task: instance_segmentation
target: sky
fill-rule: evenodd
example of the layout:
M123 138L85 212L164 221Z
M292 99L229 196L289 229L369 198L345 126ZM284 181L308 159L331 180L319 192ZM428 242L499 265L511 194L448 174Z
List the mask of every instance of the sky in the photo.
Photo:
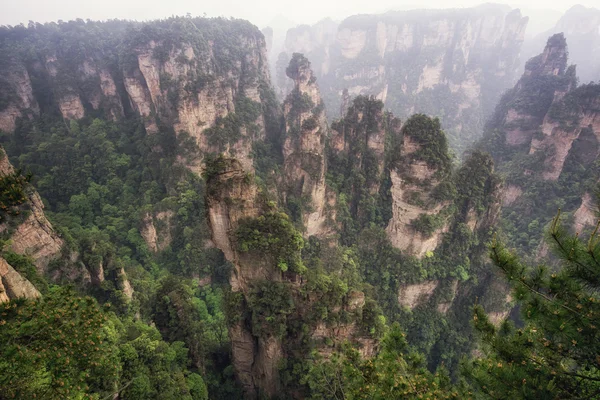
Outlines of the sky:
M189 13L194 16L221 16L247 19L261 28L270 24L275 17L283 17L295 23L313 23L325 17L329 17L340 20L349 15L365 13L380 13L385 11L418 8L452 8L469 7L482 3L481 0L348 0L248 0L244 1L224 0L0 0L0 25L13 25L30 21L43 22L74 19L79 18L85 19L102 20L113 18L143 20L154 19ZM530 10L543 9L563 12L575 4L580 4L590 7L598 7L598 0L555 0L551 2L547 0L509 0L509 5ZM546 11L548 16L554 13Z

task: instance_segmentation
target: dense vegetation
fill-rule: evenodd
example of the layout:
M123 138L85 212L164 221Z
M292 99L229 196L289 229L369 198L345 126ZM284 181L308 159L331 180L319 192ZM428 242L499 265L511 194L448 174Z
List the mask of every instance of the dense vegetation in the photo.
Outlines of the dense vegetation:
M492 260L516 288L513 297L523 312L524 327L490 324L484 312L502 311L506 300L499 274L484 256L496 222L500 182L490 155L477 150L466 153L462 165L455 164L439 120L419 113L402 124L374 98L355 98L344 117L331 126L345 143L341 150L328 144L326 155L314 158L327 166L327 186L335 195L335 219L328 222L336 237L302 237L301 216L309 207L305 199L289 197L278 205L284 125L292 136L318 128L314 117L297 124L299 114L311 111L319 117L323 111L298 90L290 95L288 121L281 121L268 82L261 82L260 103L238 94L233 100L235 111L217 119L203 133L214 154L203 154L187 132L173 132L171 108L212 81L236 71L246 80L259 79L257 71L245 72L245 47L230 37L256 37L258 30L243 21L173 18L151 24L76 22L1 29L0 45L31 72L34 94L41 108L40 116L22 115L12 133L2 133L0 140L18 170L0 178L0 220L10 228L3 231L1 256L43 293L41 299L16 299L0 304L0 398L54 398L193 399L241 399L243 390L233 371L231 331L241 327L249 331L252 347L266 342L280 344L284 357L277 366L280 397L367 399L442 398L542 398L579 392L592 397L597 394L596 278L600 249L595 231L587 246L565 234L556 218L549 233L566 265L562 270L531 272L500 245L491 245ZM76 67L91 55L108 63L112 75L136 73L135 49L157 39L151 55L162 64L186 44L199 54L213 48L215 65L192 64L180 51L178 59L194 77L186 86L161 78L168 105L156 103L165 110L152 110L156 132L126 104L122 117L112 119L111 104L94 110L85 100L86 118L67 121L61 117L55 100L67 90L89 100L91 92ZM242 276L213 245L207 215L214 199L227 188L229 149L249 137L256 174L243 173L243 182L257 187L257 216L241 218L228 237L236 254L259 272L242 291L231 291L230 278ZM66 245L43 275L29 256L9 251L11 229L26 217L34 186L46 204L45 212ZM428 239L439 235L438 247L418 258L393 246L386 229L393 215L392 174L396 174L414 190L404 201L424 211L409 224L415 235ZM572 117L580 104L598 95L592 85L566 98L552 115ZM591 188L595 170L569 158L565 186L585 175L585 188ZM399 303L399 296L410 284L432 284L430 293L409 306ZM61 58L54 81L35 69L35 65L54 51ZM293 78L309 65L305 57L296 54L287 72ZM0 109L13 101L15 93L1 90ZM186 167L203 156L203 172L199 174ZM583 150L594 132L587 132L574 146ZM411 175L414 167L427 169L424 178ZM525 236L537 243L537 224ZM515 227L504 230L511 236L521 228L513 217ZM235 206L238 199L226 198L221 206ZM484 343L477 344L472 317ZM548 98L543 81L537 97ZM459 363L481 350L482 357ZM266 131L256 122L262 115ZM534 102L533 96L518 101Z
M466 375L480 392L492 398L523 398L528 399L551 398L596 398L600 392L598 362L598 325L600 321L598 291L600 244L598 240L598 227L586 238L570 235L562 224L559 213L552 221L548 234L548 242L555 254L561 261L561 270L555 271L544 264L534 267L524 264L500 243L494 243L491 247L491 258L511 285L515 299L520 306L523 323L516 326L512 321L506 321L499 327L492 325L480 306L475 306L473 319L485 345L485 356L472 362L466 369Z
M152 386L163 380L152 377L166 367L170 375L177 364L181 376L175 378L184 389L193 383L200 394L191 398L206 398L206 387L200 372L215 385L216 391L225 395L231 391L222 380L233 378L227 368L228 340L226 332L214 325L219 318L223 319L222 302L225 294L218 284L226 279L228 268L219 252L202 247L202 241L210 236L204 217L204 186L201 180L173 163L174 154L167 151L157 154L150 150L156 141L167 140L166 135L148 137L136 121L116 123L96 119L91 121L72 122L68 130L62 123L45 124L41 121L21 127L17 134L32 144L17 159L33 173L33 181L43 198L49 202L46 212L67 243L63 258L52 263L50 268L63 276L71 271L81 275L80 261L102 282L98 285L81 283L80 289L93 294L99 301L112 303L115 313L111 318L112 324L124 324L123 333L115 333L116 358L109 367L122 369L127 361L118 357L126 357L117 347L142 337L158 349L142 357L135 354L143 349L132 348L130 371L116 374L112 383L102 391L119 390L129 398L149 398L159 395L168 396L168 386ZM155 220L160 233L172 236L171 243L162 250L159 256L154 255L142 238L139 227L146 215L156 215L161 212L169 214L168 221ZM215 289L197 290L193 282L183 283L182 279L208 275L214 277ZM136 292L132 302L121 291L123 278L130 280ZM14 255L5 252L4 257L18 270L25 271ZM165 361L153 360L162 345L167 353ZM154 320L158 330L149 328L144 321ZM170 274L180 276L174 288ZM17 152L9 140L6 151ZM88 385L91 389L84 393L98 393L98 389ZM179 397L180 389L173 389L173 398ZM98 265L103 266L101 274L94 268ZM154 361L161 364L160 368L151 366ZM165 295L174 298L165 303ZM141 321L132 318L141 313ZM39 134L51 130L52 135ZM72 254L79 257L73 262Z
M188 370L187 350L182 342L165 343L156 329L142 322L136 322L129 318L120 317L109 311L110 305L100 306L93 298L77 296L71 289L55 288L38 301L21 300L0 304L0 330L2 359L0 363L0 396L8 398L39 398L44 399L69 398L106 398L118 393L125 398L136 399L163 398L208 399L206 386L201 376Z
M160 38L153 55L160 60L187 43L198 53L206 51L209 39L214 44L218 70L208 77L204 65L190 65L197 79L195 87L182 88L165 78L160 80L170 101L195 91L208 81L240 66L233 62L248 50L229 37L241 34L262 39L254 27L244 21L174 18L147 24L119 21L101 23L80 21L0 29L0 46L13 58L12 70L19 61L28 69L41 117L19 119L14 133L2 132L2 143L12 163L31 173L22 177L18 172L2 177L3 217L16 226L28 212L29 179L46 204L45 213L66 243L61 257L50 264L46 276L40 276L30 260L5 248L1 255L20 273L34 283L44 296L42 302L17 302L6 305L18 315L2 318L3 354L19 353L7 337L23 340L48 324L35 310L64 302L87 302L100 319L94 329L111 334L101 351L109 361L89 359L97 366L74 365L73 376L52 377L59 365L52 364L47 374L41 368L39 379L21 387L15 384L20 377L2 373L2 389L15 390L1 395L55 398L57 385L71 392L67 398L89 395L99 399L118 392L125 398L208 398L228 398L240 396L231 365L229 340L224 314L230 268L220 251L204 247L210 235L205 216L205 184L201 178L187 170L176 158L197 156L198 148L185 132L177 134L168 126L168 111L162 110L165 121L158 120L159 132L148 136L143 123L124 101L124 116L116 120L110 116L113 104L105 97L96 111L85 101L98 92L97 82L86 82L77 68L90 58L107 69L117 83L117 96L126 96L117 78L136 66L135 49ZM258 104L240 95L236 100L236 111L215 127L215 146L222 147L236 139L242 125L250 133L258 116L267 112ZM64 123L55 101L63 95L62 90L72 90L80 96L89 118ZM34 66L53 53L58 58L56 75L51 80ZM63 334L71 342L81 316L66 311L60 318L76 328ZM154 247L145 241L142 234L148 227L156 230L158 237ZM104 318L94 302L109 305L113 311ZM9 76L1 77L9 98L13 90ZM55 284L73 284L76 290L67 294ZM211 287L199 287L199 278L212 281ZM130 284L134 289L133 299L123 290ZM39 342L27 357L48 344ZM105 382L100 367L111 370ZM80 375L88 373L94 381L93 385ZM6 358L5 369L15 360ZM10 230L4 231L2 240L10 236ZM82 298L86 294L92 294L95 300ZM177 62L190 63L181 56ZM23 377L30 373L23 368Z

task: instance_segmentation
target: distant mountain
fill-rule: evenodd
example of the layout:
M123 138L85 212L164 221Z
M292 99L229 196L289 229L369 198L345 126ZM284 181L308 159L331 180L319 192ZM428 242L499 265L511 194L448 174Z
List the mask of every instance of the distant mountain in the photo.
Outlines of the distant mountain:
M544 43L550 35L563 32L569 44L569 58L572 63L577 65L578 76L581 83L586 83L591 81L600 82L600 9L596 8L590 8L580 5L576 5L569 9L558 21L554 27L526 41L523 45L523 55L522 59L526 60L535 55L543 47Z
M395 11L377 15L356 15L346 19L338 25L330 20L324 20L312 26L301 26L288 31L284 49L278 57L275 80L280 99L292 89L285 79L285 69L294 52L303 53L310 61L317 77L330 119L339 114L344 90L351 96L372 95L383 101L387 108L402 118L418 113L439 116L443 127L449 135L451 145L460 153L480 135L484 123L503 91L513 84L519 64L518 60L527 22L520 12L501 5L489 4L472 8L462 9Z
M515 87L506 93L498 104L494 116L487 124L483 142L484 148L492 154L499 169L505 176L506 184L503 201L503 220L505 231L512 245L529 255L548 250L539 246L541 234L559 207L579 233L597 223L594 195L600 176L600 84L586 84L577 86L576 66L567 64L569 54L565 35L558 33L549 38L543 52L527 61L524 74Z

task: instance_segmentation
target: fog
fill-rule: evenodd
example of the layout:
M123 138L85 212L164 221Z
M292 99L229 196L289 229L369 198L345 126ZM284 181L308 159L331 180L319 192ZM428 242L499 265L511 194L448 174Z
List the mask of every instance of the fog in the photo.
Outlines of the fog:
M413 0L400 1L386 0L347 0L343 2L331 0L280 1L268 0L242 1L227 0L213 1L171 0L167 1L129 0L112 0L96 1L74 0L0 0L0 25L13 25L30 21L43 22L74 19L78 18L100 20L115 18L124 19L146 20L190 13L194 16L221 16L247 19L260 27L275 24L274 19L287 21L291 24L312 23L326 17L341 19L352 14L377 13L393 10L420 8L451 8L470 7L482 3L476 0L455 0L451 2L440 0L424 0L417 2ZM559 18L561 13L576 4L593 7L598 5L597 0L568 1L521 0L508 3L510 6L523 8L524 14L533 18L530 24L533 30L542 30L552 25Z

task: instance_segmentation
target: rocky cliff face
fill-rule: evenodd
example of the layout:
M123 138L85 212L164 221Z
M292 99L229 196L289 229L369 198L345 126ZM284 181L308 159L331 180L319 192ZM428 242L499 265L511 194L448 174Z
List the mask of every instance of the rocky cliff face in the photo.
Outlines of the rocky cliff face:
M40 293L31 282L26 279L2 258L0 258L0 303L20 298L34 299L40 297Z
M536 146L539 140L533 141L533 136L544 122L547 114L553 102L560 100L565 94L576 85L575 67L567 69L567 51L566 42L563 35L555 35L549 39L543 53L529 60L526 65L525 72L514 88L506 93L503 97L490 124L496 126L502 124L506 130L506 144L510 146Z
M376 194L381 190L382 178L386 164L386 148L388 153L401 150L398 148L391 149L401 137L401 121L391 114L384 111L383 103L372 97L361 96L354 99L345 109L343 118L333 123L329 145L333 157L345 159L351 164L351 168L362 170L370 170L371 175L366 183L369 193Z
M53 229L43 212L44 206L38 194L29 187L26 190L27 201L19 207L23 209L18 216L11 218L0 225L0 233L5 239L10 241L10 249L16 253L31 256L39 272L44 273L49 262L50 261L60 255L60 252L63 245L63 241ZM3 149L0 149L0 176L6 176L15 172Z
M270 235L272 230L288 226L292 231L286 229L277 233L277 242L302 241L300 235L291 240L286 234L294 231L286 215L278 212L274 202L265 200L265 194L259 191L250 172L244 169L242 164L235 159L219 158L207 170L212 172L208 179L208 217L214 243L234 266L230 279L231 288L238 301L233 312L237 315L229 330L232 346L233 363L237 376L243 387L246 398L253 399L263 396L273 397L281 393L282 385L279 375L279 370L282 360L295 356L303 344L297 342L297 332L278 331L290 321L303 321L310 327L309 337L318 344L322 340L328 339L340 343L344 340L361 342L364 355L373 355L376 342L360 331L356 322L331 324L319 318L310 317L312 308L319 300L317 292L306 295L303 288L311 283L306 281L301 265L281 267L281 258L288 260L292 255L273 254L271 246L261 247L262 251L253 250L254 243L240 233L250 223L252 235ZM332 312L339 312L343 309L354 315L360 313L365 303L363 293L352 292L344 296L344 300ZM287 311L278 310L280 297L272 297L275 292L282 296ZM265 321L264 307L272 308L271 313ZM275 332L272 321L280 321ZM323 354L327 354L329 350L322 348Z
M3 93L0 105L0 130L10 132L14 130L16 125L17 119L24 116L39 115L39 106L33 94L33 90L30 77L28 72L23 65L13 58L7 57L0 65L5 72L0 79L0 87Z
M306 236L316 235L321 236L327 235L329 229L326 225L327 213L333 194L328 191L325 182L326 158L325 148L328 129L324 108L314 74L307 59L300 54L296 54L292 60L286 72L288 76L294 83L294 88L284 103L284 116L286 124L285 140L283 145L284 167L283 183L286 188L284 192L286 203L297 202L309 203L304 205L302 212L302 222L306 231Z
M212 196L208 198L208 213L213 241L234 267L230 280L232 291L242 294L244 300L249 298L253 283L263 280L274 282L281 282L281 273L265 259L255 257L251 259L245 254L238 251L235 234L241 220L258 216L262 211L257 198L257 189L248 173L236 159L222 160L218 173L210 181ZM247 398L256 398L260 392L272 397L279 388L277 362L283 357L281 340L270 336L259 339L241 318L229 329L232 346L232 357L237 376L243 387Z
M154 253L160 252L170 245L172 240L172 235L174 212L170 210L153 213L147 213L142 220L140 228L140 233L150 250Z
M44 207L38 194L32 188L25 184L23 188L23 201L14 205L7 204L7 198L3 196L2 209L2 222L0 226L0 238L6 242L4 250L9 250L17 254L31 257L39 273L43 274L46 270L49 262L59 256L64 242L53 229L43 212ZM38 298L40 294L33 284L12 267L4 258L0 256L0 302L18 298ZM0 176L3 186L2 190L5 196L12 189L3 185L16 185L16 182L8 183L7 179L16 172L9 161L7 156L2 148L0 148ZM9 198L14 200L15 195L11 194Z
M505 215L520 215L520 221L515 220L515 228L528 223L519 229L534 230L550 217L559 207L565 212L574 212L575 229L580 232L585 224L595 225L595 217L591 211L590 198L599 176L594 163L600 155L599 149L600 127L600 85L590 84L577 87L576 67L567 65L567 41L562 33L550 37L543 52L527 62L524 74L515 87L504 95L486 129L484 144L498 161L501 170L507 174L508 191L504 197ZM538 204L538 198L544 198L544 204ZM524 248L535 244L523 243Z
M70 30L83 21L60 25L54 35L62 40L45 47L35 41L37 31L46 30L47 26L33 26L24 32L32 38L28 56L13 52L10 47L12 38L7 36L3 46L10 56L10 73L3 77L0 86L7 91L0 105L0 130L13 132L19 117L39 114L40 107L46 112L59 112L66 121L100 114L115 120L126 115L137 115L143 120L148 134L169 131L179 134L184 132L194 139L200 150L196 160L187 160L190 166L198 165L204 152L227 152L233 154L248 168L252 167L249 142L265 136L265 114L277 111L262 104L270 94L268 63L264 37L257 29L242 21L219 21L203 19L173 19L171 28L182 36L177 39L159 33L159 24L95 23L98 30L107 33L106 41L89 38L89 43L98 42L97 48L82 50L72 40L74 36ZM51 89L52 97L43 96L38 88ZM80 34L91 35L90 30L83 30Z
M478 153L469 155L462 166L457 171L453 170L447 140L438 120L420 114L412 116L403 124L389 112L384 112L382 102L372 97L358 96L350 105L343 119L333 123L328 146L328 172L334 181L338 182L338 195L348 207L347 211L355 221L354 229L360 229L374 223L385 226L387 235L392 245L407 254L421 258L426 255L430 256L442 243L455 220L465 224L472 233L494 223L499 210L498 185L492 183L493 167L490 159ZM473 191L466 181L477 179L472 185L479 186L476 197L470 203L467 195L456 197L452 193ZM459 179L457 174L465 174L464 178Z
M450 171L449 158L443 151L441 156L444 161L441 165L418 156L425 147L431 145L424 138L427 128L414 130L406 126L403 132L403 138L401 167L391 171L392 216L386 230L393 245L398 248L418 257L422 257L428 252L434 251L441 242L443 233L447 230L449 214L443 211L450 203L435 199L433 195L436 189L447 177ZM434 218L439 220L433 230L423 231L416 224L424 218ZM432 132L426 132L435 134L435 127Z
M444 128L448 131L452 144L459 147L478 137L484 118L492 109L503 90L510 86L518 65L518 56L527 21L518 11L499 6L487 5L464 10L390 12L382 15L364 15L349 17L338 26L335 41L326 33L333 29L334 25L321 23L310 29L304 28L288 32L289 49L286 54L290 57L292 51L303 52L319 66L316 70L328 110L338 110L344 88L353 96L361 94L374 95L400 118L419 112L440 116Z
M566 11L554 27L549 30L539 34L523 43L523 60L526 60L538 54L539 50L544 44L548 37L558 33L563 33L569 44L569 55L571 62L577 66L578 77L581 83L586 83L600 80L600 56L598 55L600 50L600 32L597 27L600 26L600 9L576 5Z
M597 136L600 131L600 100L598 96L598 85L587 85L576 87L577 79L574 65L567 68L567 44L563 34L556 34L549 39L543 53L529 60L526 65L524 74L515 87L505 95L497 110L494 118L490 123L494 128L503 130L505 145L518 151L523 150L533 157L541 156L540 172L543 179L554 181L558 180L573 146L577 142L585 142L586 152L578 155L591 162L598 155L593 152L597 145Z
M36 192L32 192L29 197L30 214L22 223L18 225L10 236L11 244L11 248L14 252L31 256L40 272L44 272L49 262L60 254L63 243L62 239L55 232L43 212L43 204L39 196Z
M96 264L85 264L77 252L71 252L68 257L61 259L61 268L49 270L48 266L51 261L56 260L64 256L63 249L64 241L54 229L44 214L44 206L38 193L31 186L25 185L24 194L25 201L17 207L16 211L2 217L3 222L0 226L0 237L7 242L6 249L19 255L30 257L40 275L48 277L56 282L64 281L70 284L95 285L100 286L105 279L105 265L102 260ZM3 296L0 292L0 300L21 297L33 298L41 296L34 285L0 257L0 273L2 280L0 287L0 291L9 297ZM116 274L117 287L131 301L133 294L133 288L122 267ZM0 177L5 178L15 172L4 151L0 148ZM159 246L163 244L162 240L158 242ZM2 212L6 215L6 208Z

